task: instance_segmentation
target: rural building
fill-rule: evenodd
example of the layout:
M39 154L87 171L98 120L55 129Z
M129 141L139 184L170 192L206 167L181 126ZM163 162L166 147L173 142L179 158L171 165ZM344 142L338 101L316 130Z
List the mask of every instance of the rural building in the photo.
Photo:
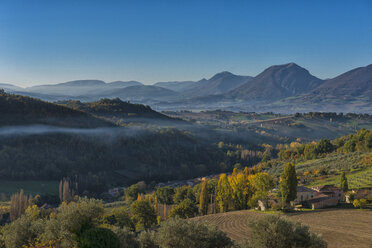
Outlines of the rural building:
M323 194L320 194L311 199L304 201L304 206L305 206L312 209L319 209L334 206L336 206L338 203L339 202L337 198L333 198L327 195Z
M333 199L337 199L339 203L341 201L342 201L344 196L343 191L339 188L333 185L326 185L322 186L319 186L311 188L316 191L317 191L317 195L324 194L322 195L326 195Z
M336 206L343 198L343 193L341 189L336 187L332 185L326 185L322 186L315 187L311 189L303 186L297 186L297 198L295 199L294 204L301 204L306 207L314 209L318 209L327 207Z
M314 198L316 195L318 193L314 190L303 186L298 186L297 189L297 197L294 201L295 204L298 204L310 199Z

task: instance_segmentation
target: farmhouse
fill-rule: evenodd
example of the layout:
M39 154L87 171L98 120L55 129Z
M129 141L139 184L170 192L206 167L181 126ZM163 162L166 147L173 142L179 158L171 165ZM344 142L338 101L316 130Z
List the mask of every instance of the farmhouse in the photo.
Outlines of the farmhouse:
M317 195L322 194L326 195L334 199L337 199L338 201L339 202L343 200L343 192L340 188L336 187L333 185L326 185L322 186L319 186L311 188L319 193Z
M304 206L308 207L312 209L319 209L328 207L335 206L339 203L338 199L330 197L330 196L324 194L320 194L311 199L310 199L304 202Z
M298 204L310 199L314 198L316 195L318 193L314 190L303 186L298 186L297 189L297 197L294 201L295 204Z
M318 186L311 189L303 186L297 186L297 197L294 202L296 204L301 204L304 206L314 209L325 208L325 207L336 206L343 198L343 194L342 190L332 185L326 185L322 186Z

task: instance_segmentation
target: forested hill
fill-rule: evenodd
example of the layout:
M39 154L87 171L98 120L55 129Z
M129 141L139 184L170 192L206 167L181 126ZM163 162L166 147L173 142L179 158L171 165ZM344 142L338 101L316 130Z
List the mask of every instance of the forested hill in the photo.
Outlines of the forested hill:
M92 116L89 114L79 110L75 110L67 107L43 101L38 99L12 94L5 93L3 90L0 90L0 126L22 125L33 124L41 124L68 127L78 127L87 128L104 127L115 126L112 123Z
M141 118L163 120L174 120L174 119L162 114L152 110L149 106L140 104L134 104L124 101L123 101L118 98L113 99L109 99L105 98L95 102L84 103L79 101L72 100L63 102L59 102L59 104L64 105L70 108L86 112L94 115L108 118L121 119L125 121L133 121L136 119Z

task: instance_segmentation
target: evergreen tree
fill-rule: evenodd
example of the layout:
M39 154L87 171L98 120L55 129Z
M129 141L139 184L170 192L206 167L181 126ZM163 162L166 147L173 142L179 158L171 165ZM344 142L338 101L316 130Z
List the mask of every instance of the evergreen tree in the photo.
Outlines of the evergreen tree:
M289 163L285 164L284 169L281 175L280 180L280 190L283 204L289 205L290 202L296 199L297 195L297 179L295 167L293 163Z
M207 184L207 180L203 180L201 187L200 199L200 203L199 210L200 215L206 215L208 211L208 195Z
M340 186L344 193L348 191L348 180L347 180L345 172L342 172L341 177L341 184Z

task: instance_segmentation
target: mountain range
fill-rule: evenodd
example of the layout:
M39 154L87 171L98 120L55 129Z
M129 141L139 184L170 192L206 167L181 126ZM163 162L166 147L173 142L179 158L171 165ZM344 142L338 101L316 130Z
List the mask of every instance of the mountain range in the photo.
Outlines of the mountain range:
M136 81L119 81L107 83L99 80L81 80L51 85L41 85L24 88L9 84L0 84L5 91L38 98L49 101L71 100L94 101L104 98L119 98L126 101L148 104L159 110L170 109L174 110L187 109L207 109L220 108L239 111L261 111L292 112L320 111L361 112L372 113L372 65L357 68L330 79L323 80L313 75L307 70L294 63L270 66L255 77L236 75L230 72L221 72L208 79L202 79L198 81L183 81L159 82L152 85L145 85Z

